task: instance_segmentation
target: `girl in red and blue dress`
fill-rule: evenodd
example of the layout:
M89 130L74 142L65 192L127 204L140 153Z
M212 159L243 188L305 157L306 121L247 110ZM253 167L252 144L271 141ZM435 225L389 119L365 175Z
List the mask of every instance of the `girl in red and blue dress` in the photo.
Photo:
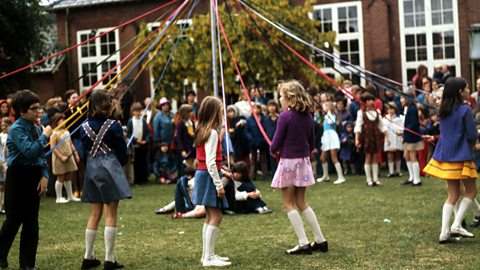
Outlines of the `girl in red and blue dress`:
M427 174L446 181L447 185L448 195L447 199L443 206L441 232L439 238L439 243L444 244L449 242L451 236L474 237L474 235L463 228L461 224L466 211L472 203L476 196L477 192L476 182L477 174L476 166L473 161L473 147L477 141L478 135L471 109L464 101L470 94L467 83L463 78L456 77L448 80L445 84L439 112L440 128L440 137L434 152L432 158L424 170ZM450 220L454 207L461 193L461 181L465 188L464 198L461 200L459 208L454 220L453 224L449 227Z

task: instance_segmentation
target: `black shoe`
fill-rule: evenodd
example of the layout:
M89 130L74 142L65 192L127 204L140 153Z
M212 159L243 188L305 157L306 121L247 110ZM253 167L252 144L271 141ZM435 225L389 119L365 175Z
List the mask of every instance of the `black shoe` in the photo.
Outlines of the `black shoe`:
M389 178L395 177L397 175L395 173L391 174L389 172L389 175L388 173L386 177Z
M291 249L287 250L286 249L286 253L290 255L298 255L302 254L311 255L312 253L312 249L310 244L306 244L308 245L300 246L298 245Z
M172 209L168 210L164 208L160 208L155 210L154 209L154 213L158 215L167 214L173 213L174 211L174 209Z
M320 243L314 242L313 241L310 245L313 252L319 251L322 252L328 252L328 243L329 242L325 241Z
M101 261L95 258L91 259L83 259L81 269L83 270L98 267L101 263Z
M476 228L480 226L480 216L475 216L472 222L469 226L472 228Z
M0 259L0 268L1 268L3 269L8 267L8 263L7 259Z
M410 184L411 187L422 186L422 182L416 183L416 184L412 182L411 186Z
M108 261L105 261L104 264L104 270L109 270L120 269L124 267L124 265L119 263L116 261L112 262Z
M404 185L408 186L413 184L413 180L407 180L401 184Z

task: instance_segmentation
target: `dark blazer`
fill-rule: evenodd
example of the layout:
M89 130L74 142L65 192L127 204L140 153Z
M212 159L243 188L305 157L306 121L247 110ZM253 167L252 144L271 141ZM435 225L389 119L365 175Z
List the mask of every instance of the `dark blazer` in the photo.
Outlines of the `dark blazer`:
M148 143L150 140L149 132L148 132L146 120L142 118L142 140L146 141ZM132 136L133 132L133 124L132 119L131 117L128 121L127 126L127 131L129 139ZM135 143L137 142L136 138L133 138L132 142Z

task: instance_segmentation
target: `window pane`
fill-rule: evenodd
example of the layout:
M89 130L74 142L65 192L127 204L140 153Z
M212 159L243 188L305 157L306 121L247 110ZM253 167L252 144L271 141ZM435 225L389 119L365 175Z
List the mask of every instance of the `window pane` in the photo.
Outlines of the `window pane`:
M434 47L433 49L434 59L444 59L443 54L443 48L441 47Z
M358 53L354 53L350 55L352 56L351 57L350 62L355 65L359 65L360 63L360 58Z
M88 35L84 34L83 33L80 37L81 42L83 42L87 40L88 39Z
M444 11L446 9L452 9L452 0L443 0L443 7Z
M116 51L116 47L115 44L111 44L109 47L109 55L115 52Z
M446 11L448 12L444 12L444 24L449 24L453 23L453 12L451 11Z
M406 15L404 16L405 22L405 27L414 27L414 19L413 15Z
M454 44L454 35L453 31L449 31L444 33L444 43L447 44Z
M425 48L419 48L417 52L417 60L420 61L427 60L427 49Z
M404 1L404 13L413 13L413 2L411 0L408 0Z
M107 45L101 45L101 55L108 55L108 52Z
M338 18L341 19L346 19L347 17L346 12L346 8L344 7L339 7L338 10Z
M345 41L340 41L339 44L340 51L341 53L348 52L348 41L344 40Z
M89 46L89 56L96 56L96 51L95 46Z
M411 61L415 61L416 59L415 54L415 50L413 49L410 49L406 50L406 60L410 62Z
M437 45L442 44L442 33L432 33L432 40L434 45Z
M349 10L349 17L350 19L355 18L357 18L357 10L356 6L350 6L348 12Z
M332 20L332 13L331 9L324 9L323 12L323 20L329 21Z
M455 55L454 46L446 46L445 49L445 58L449 59L454 58L455 58Z
M104 35L100 37L100 42L102 43L106 43L107 42L107 38L106 35Z
M82 46L81 49L81 57L88 57L88 48L86 46Z
M115 42L115 33L114 32L110 32L108 35L108 40L111 42Z
M415 0L415 11L418 12L423 12L425 8L424 5L424 0Z
M359 41L355 39L351 40L350 41L350 51L353 52L358 52L359 50Z
M410 81L411 81L414 76L416 73L416 69L407 69L407 80Z
M348 54L340 54L340 58L345 61L349 61L348 56Z
M439 10L441 10L441 0L431 0L432 11Z
M328 23L324 24L324 29L322 29L326 32L329 32L333 30L332 23Z
M417 26L425 26L425 15L421 14L423 15L417 15L415 18L416 27Z
M415 39L414 35L407 35L405 36L406 42L406 47L411 47L415 46Z
M354 20L350 20L349 23L349 32L352 33L358 32L357 20L356 19Z
M339 33L347 33L346 25L346 21L339 21Z
M416 44L418 46L426 46L426 34L417 34L416 39L417 37Z
M442 20L441 19L442 13L440 12L432 12L432 23L433 25L437 25L442 24Z

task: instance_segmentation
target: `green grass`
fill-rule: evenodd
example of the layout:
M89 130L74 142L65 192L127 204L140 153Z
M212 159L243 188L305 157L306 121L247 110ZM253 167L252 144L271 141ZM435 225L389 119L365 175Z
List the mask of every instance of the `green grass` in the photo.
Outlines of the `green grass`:
M456 244L441 245L437 243L441 221L441 211L446 195L443 182L435 179L424 178L424 186L417 188L400 186L404 178L383 179L384 187L367 188L363 177L348 177L346 184L338 186L328 183L317 184L307 190L307 200L316 213L322 229L330 245L330 250L327 254L320 253L309 256L286 256L284 250L296 245L296 238L285 214L282 209L281 192L270 189L268 181L257 181L256 185L262 192L264 200L274 212L268 215L245 215L225 216L218 236L217 253L231 258L232 264L231 269L479 269L480 246L477 239L463 240ZM173 199L174 185L164 186L152 184L133 188L134 199L120 202L116 253L118 260L126 265L126 269L200 269L202 219L174 220L168 216L156 216L152 211ZM40 240L37 258L39 269L79 269L84 250L84 230L90 207L84 203L55 204L53 197L42 200L40 214ZM102 222L97 238L95 249L97 257L104 259L103 226ZM12 269L18 268L18 236L10 253L9 260ZM471 222L472 215L469 211L466 221ZM480 229L472 229L473 233L480 234ZM307 235L312 239L310 230L306 227ZM390 223L383 222L385 218L391 219Z

